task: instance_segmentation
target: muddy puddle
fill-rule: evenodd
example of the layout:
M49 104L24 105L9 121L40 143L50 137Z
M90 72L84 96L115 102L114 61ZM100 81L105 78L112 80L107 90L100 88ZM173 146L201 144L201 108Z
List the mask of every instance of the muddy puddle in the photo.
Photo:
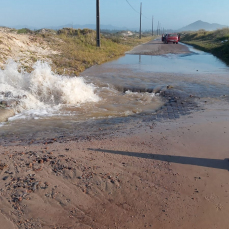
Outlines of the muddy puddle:
M227 65L216 57L210 54L189 47L191 53L183 54L168 54L159 56L141 55L127 55L118 59L118 60L105 64L109 68L114 68L118 69L119 68L124 69L126 68L131 69L137 72L174 73L187 74L215 73L229 73L229 69Z
M229 67L218 59L210 54L196 50L190 47L192 54L169 54L161 56L137 55L127 55L115 61L91 68L82 73L81 77L59 76L52 72L50 66L46 63L36 62L33 73L19 72L16 62L9 62L5 69L0 71L0 101L16 101L15 116L10 118L9 121L1 124L0 131L3 142L7 139L24 139L60 137L63 133L72 137L86 136L90 133L100 132L101 129L112 132L108 126L113 125L112 129L127 122L139 119L146 115L150 116L169 104L176 103L176 107L173 111L172 118L177 118L176 113L186 114L196 106L195 98L222 98L228 96L229 78ZM170 118L170 111L166 108L166 117ZM183 107L190 107L189 111Z
M180 90L202 96L211 96L216 93L217 95L222 94L227 91L229 83L228 79L229 75L229 67L223 62L214 56L210 54L200 51L189 46L191 53L189 54L169 54L160 56L140 55L127 55L115 61L99 66L92 67L83 73L84 76L88 75L92 79L98 84L103 85L109 84L114 86L117 90L122 91L130 90L131 91L150 91L157 92L169 85L173 86Z

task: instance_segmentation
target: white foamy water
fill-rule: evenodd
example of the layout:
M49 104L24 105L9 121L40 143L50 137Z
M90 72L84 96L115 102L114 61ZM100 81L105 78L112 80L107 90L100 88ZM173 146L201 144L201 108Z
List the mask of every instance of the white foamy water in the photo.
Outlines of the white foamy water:
M17 117L37 117L39 116L57 114L61 108L68 106L75 106L79 107L83 104L91 102L97 102L100 100L99 96L95 94L95 85L86 83L83 77L69 77L55 74L51 69L48 63L39 61L32 66L34 70L30 73L24 72L22 69L19 73L17 63L13 61L9 61L4 70L0 70L0 100L18 100L19 102L16 108Z

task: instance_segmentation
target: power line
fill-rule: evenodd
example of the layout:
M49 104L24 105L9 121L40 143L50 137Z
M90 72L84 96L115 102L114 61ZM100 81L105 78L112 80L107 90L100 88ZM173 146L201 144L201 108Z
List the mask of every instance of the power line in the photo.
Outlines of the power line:
M146 17L146 16L142 14L142 16L146 19L150 20L150 19Z
M130 4L128 0L126 0L126 1L133 10L137 13L140 13L138 11L134 9L134 7Z
M129 5L135 12L139 14L140 12L135 9L129 2L128 0L125 1L129 4ZM143 17L149 20L150 19L145 16L146 15L141 14Z

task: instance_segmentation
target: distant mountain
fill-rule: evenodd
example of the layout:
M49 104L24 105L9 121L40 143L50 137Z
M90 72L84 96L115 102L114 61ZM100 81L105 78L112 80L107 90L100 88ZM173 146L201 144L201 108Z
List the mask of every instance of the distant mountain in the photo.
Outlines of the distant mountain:
M27 28L31 30L37 30L38 28L32 26L24 25L15 25L17 26L12 26L12 28L17 29ZM11 26L10 25L10 27L11 27Z
M207 22L204 22L200 20L197 21L184 27L178 30L181 31L197 31L201 29L203 29L209 31L220 29L224 28L225 27L229 27L225 25L221 25L216 23L211 24Z
M86 28L95 30L96 29L96 25L94 24L87 24L83 25L75 24L76 25L70 24L64 24L66 25L56 26L46 26L42 28L57 30L64 28L70 28L81 29ZM126 27L119 27L111 25L100 25L101 30L130 30L134 31L139 29L133 28L134 29L129 29ZM33 30L42 29L40 28L36 28L32 26L22 25L13 26L13 28L17 29L26 28Z

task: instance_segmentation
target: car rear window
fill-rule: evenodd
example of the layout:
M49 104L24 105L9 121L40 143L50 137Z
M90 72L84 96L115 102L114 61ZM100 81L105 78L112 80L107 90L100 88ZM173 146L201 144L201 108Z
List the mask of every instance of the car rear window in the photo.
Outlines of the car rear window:
M171 37L175 37L179 35L175 34L170 34L167 36Z

